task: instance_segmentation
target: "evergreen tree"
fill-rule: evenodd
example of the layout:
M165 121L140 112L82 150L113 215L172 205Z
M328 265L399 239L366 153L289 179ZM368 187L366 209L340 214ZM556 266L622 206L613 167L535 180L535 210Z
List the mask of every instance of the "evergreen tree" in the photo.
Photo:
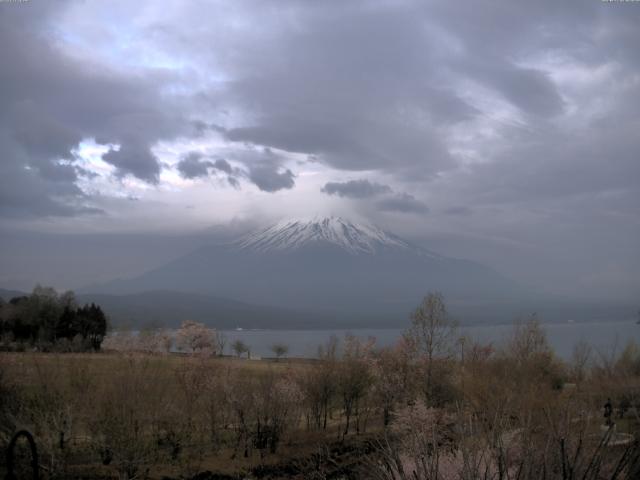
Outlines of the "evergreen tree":
M56 339L65 338L71 340L77 333L77 310L71 308L67 306L58 320L56 327Z
M47 344L54 344L58 340L64 339L71 340L79 335L87 345L95 350L99 349L107 331L107 318L100 306L93 303L81 307L77 306L73 292L66 292L60 296L54 289L37 286L31 295L12 298L8 303L0 304L0 334L10 334L14 340L20 343L28 343L43 342L43 347Z

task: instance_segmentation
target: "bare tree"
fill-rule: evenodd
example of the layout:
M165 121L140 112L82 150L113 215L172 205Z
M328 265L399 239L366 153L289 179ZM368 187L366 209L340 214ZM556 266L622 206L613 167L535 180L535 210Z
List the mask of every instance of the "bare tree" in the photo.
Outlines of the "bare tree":
M311 368L303 370L298 377L298 383L300 388L303 393L304 400L307 410L307 425L309 428L312 424L318 429L327 430L327 424L332 402L336 394L337 388L337 380L336 376L337 362L337 352L338 338L333 335L326 345L318 347L318 361L313 364Z
M297 384L288 377L278 376L271 371L260 377L255 387L253 429L252 434L254 446L264 454L265 449L269 449L270 453L276 453L277 447L286 430L298 424L299 416L299 406L301 398L301 393Z
M525 362L537 356L546 355L550 355L552 350L547 340L545 331L541 325L536 313L532 313L526 321L520 321L515 323L512 335L507 345L508 354L519 363Z
M344 416L346 421L344 435L349 434L352 416L356 421L356 432L360 434L360 415L365 397L369 392L373 383L373 376L371 366L371 352L376 339L371 339L364 344L356 336L347 335L345 339L345 345L342 360L339 365L337 376L337 387L341 396Z
M287 355L289 351L289 346L283 343L277 343L271 346L271 350L274 354L278 360L282 357Z
M217 343L216 350L217 354L221 356L224 355L224 349L226 345L227 341L226 337L224 333L220 331L218 331L216 337Z
M231 345L232 350L235 352L238 358L245 352L249 355L249 348L243 341L238 339L234 341Z
M414 389L412 384L414 379L415 368L410 361L410 352L405 341L401 339L395 346L382 348L376 353L372 371L374 378L374 394L379 405L382 409L384 427L388 426L397 403L411 398Z
M571 361L571 373L574 381L578 383L584 381L592 355L592 348L586 341L580 341L574 346Z
M112 465L117 469L120 480L131 480L145 476L150 465L154 462L157 452L157 444L152 433L158 431L162 416L166 414L167 382L160 382L156 380L161 373L161 364L150 361L149 357L130 356L118 358L119 363L111 373L109 382L105 382L96 393L96 400L88 423L93 445L105 465Z
M435 358L451 358L453 345L457 328L455 323L450 317L447 311L443 295L438 292L429 292L411 316L411 326L405 335L405 339L412 345L418 355L424 357L426 364L426 388L428 395L431 391L433 375L433 363Z

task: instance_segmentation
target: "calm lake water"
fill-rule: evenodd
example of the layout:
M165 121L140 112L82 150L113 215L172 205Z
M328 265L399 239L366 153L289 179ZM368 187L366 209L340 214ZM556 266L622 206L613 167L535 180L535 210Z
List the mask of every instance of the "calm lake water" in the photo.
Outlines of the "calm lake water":
M289 357L315 357L320 344L326 343L333 334L342 340L345 334L350 333L360 338L375 337L379 346L392 345L399 339L403 331L402 329L354 329L348 330L223 330L227 342L225 353L232 353L229 345L235 340L240 339L251 348L252 355L268 357L273 355L269 347L276 343L283 343L289 346ZM581 341L589 343L595 351L610 352L614 347L619 352L631 339L640 344L640 326L633 321L619 322L547 324L543 324L548 340L560 357L569 359L576 344ZM474 339L485 343L490 342L498 347L513 331L513 325L484 325L482 326L468 326L460 327L460 332Z

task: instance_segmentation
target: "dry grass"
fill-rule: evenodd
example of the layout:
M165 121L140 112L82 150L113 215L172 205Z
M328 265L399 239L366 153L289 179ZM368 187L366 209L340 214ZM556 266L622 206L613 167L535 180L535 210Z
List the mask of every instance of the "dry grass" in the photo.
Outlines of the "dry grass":
M416 465L445 445L458 453L451 457L493 455L484 461L492 465L517 464L533 471L543 464L557 471L559 447L584 451L599 442L603 404L609 396L616 407L624 400L638 406L640 359L595 366L574 379L567 374L568 368L545 349L534 354L519 351L493 354L480 348L463 363L450 359L433 363L431 389L425 389L424 357L414 357L402 345L383 354L357 348L340 356L326 356L320 360L284 359L249 360L236 358L138 353L0 353L0 402L2 418L15 418L12 428L25 428L34 433L42 453L41 462L46 478L193 478L199 472L210 471L233 478L329 478L346 467L350 473L360 468L379 467L375 460L387 452L390 462L414 457ZM446 443L423 429L433 415L449 419L445 423L451 431ZM639 435L638 410L631 408L617 425L618 431ZM352 409L352 430L346 435L347 399ZM615 449L606 449L607 463L614 460ZM6 430L0 429L0 444L7 441ZM418 406L429 407L420 418ZM6 399L13 400L13 408L6 408ZM327 412L326 430L321 427ZM382 419L390 420L387 430Z
M283 438L276 453L266 455L253 447L247 457L236 451L235 438L235 420L228 404L213 405L223 411L218 439L213 441L208 437L206 399L212 398L235 382L256 381L251 385L259 385L260 379L293 377L309 368L314 362L305 359L251 360L228 357L107 353L0 353L0 365L6 383L12 385L19 393L20 427L34 432L40 450L56 451L60 430L65 432L66 445L65 456L43 455L49 459L47 467L56 472L58 478L87 475L117 478L115 465L103 466L95 444L102 431L117 432L120 444L132 435L131 422L141 422L145 437L164 436L170 431L180 435L180 452L178 458L171 457L171 447L166 445L153 446L154 451L133 451L144 459L139 462L149 466L148 478L185 478L206 470L232 476L240 475L261 466L280 466L290 464L293 458L298 459L302 469L306 459L333 442L341 440L339 423L336 417L326 432L309 432L304 427L305 423L298 410L291 430L295 433ZM108 418L120 415L122 409L131 411L124 425L111 425ZM206 382L213 378L222 379L212 392ZM252 391L245 391L250 407ZM115 412L104 408L120 406Z
M258 373L268 371L282 372L291 369L307 368L314 360L292 358L277 360L268 359L258 360L250 360L233 357L196 357L177 354L163 355L158 355L138 353L125 354L115 353L68 353L64 354L52 353L21 353L1 352L0 357L0 365L5 366L5 372L9 378L19 384L28 385L36 381L38 368L52 368L56 370L64 369L89 368L96 378L102 379L111 374L114 368L122 367L123 359L133 357L144 358L168 374L183 365L197 363L203 364L212 368L236 368L243 372L249 372Z

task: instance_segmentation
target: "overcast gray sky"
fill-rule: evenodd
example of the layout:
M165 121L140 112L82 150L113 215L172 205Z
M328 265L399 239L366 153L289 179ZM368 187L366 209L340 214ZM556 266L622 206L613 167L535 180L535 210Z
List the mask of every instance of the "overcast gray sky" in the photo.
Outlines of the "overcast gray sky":
M640 2L564 1L293 1L289 0L223 1L55 1L0 2L0 228L5 239L0 258L15 258L17 247L28 263L28 246L14 240L26 232L81 234L189 235L212 226L263 224L283 217L334 214L366 219L448 255L483 261L517 280L556 292L608 298L639 298L640 283ZM0 285L9 286L19 271L0 273Z

